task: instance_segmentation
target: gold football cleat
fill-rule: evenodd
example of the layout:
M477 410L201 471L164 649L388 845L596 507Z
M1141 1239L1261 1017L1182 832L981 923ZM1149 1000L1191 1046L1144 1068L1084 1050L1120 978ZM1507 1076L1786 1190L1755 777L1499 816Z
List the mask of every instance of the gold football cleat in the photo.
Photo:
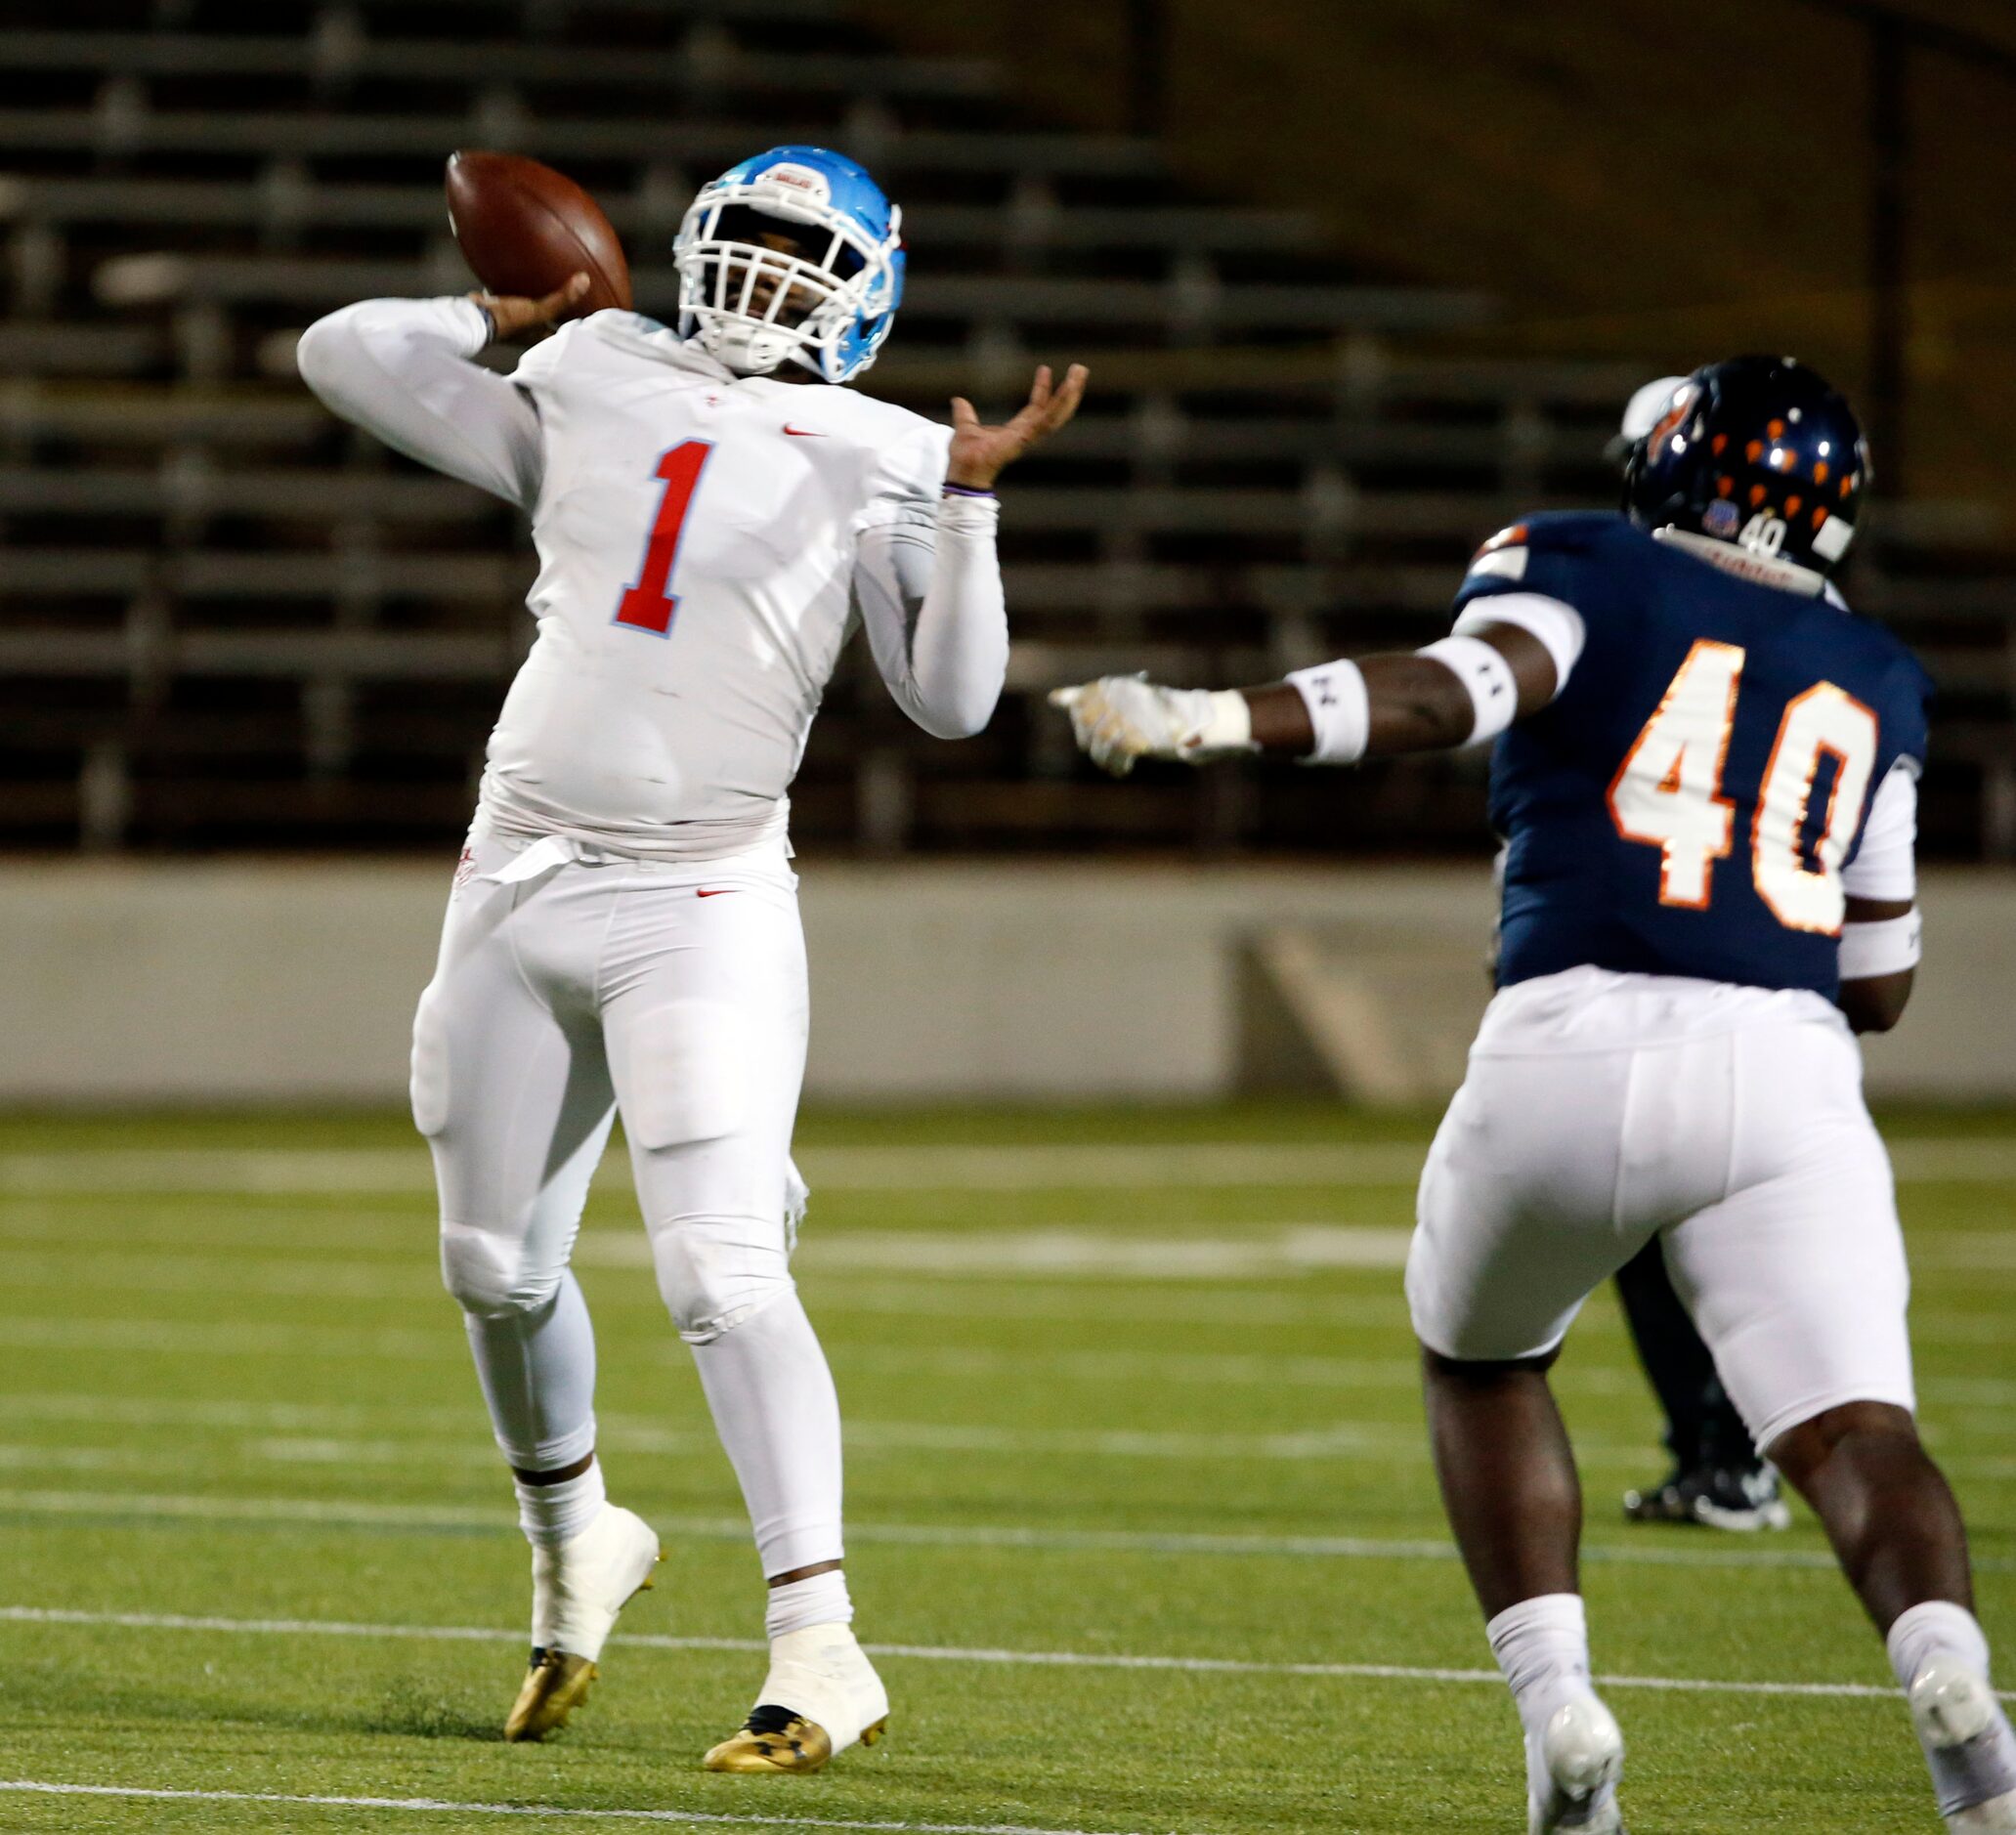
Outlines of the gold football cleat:
M823 1727L777 1707L758 1706L742 1728L707 1753L703 1767L711 1772L810 1774L824 1768L834 1756L832 1740ZM871 1748L882 1738L888 1724L885 1716L861 1732L859 1744Z
M505 1724L504 1738L511 1742L537 1741L565 1726L573 1710L583 1703L599 1672L593 1657L535 1644L532 1649L530 1667ZM592 1634L595 1647L600 1650L601 1637L619 1610L643 1592L652 1590L656 1582L650 1568L664 1559L664 1554L651 1537L652 1559L634 1588L605 1614L600 1631ZM632 1515L636 1529L649 1538L649 1529Z
M530 1668L505 1724L506 1741L536 1741L564 1726L573 1710L583 1702L599 1671L591 1659L558 1650L535 1649Z

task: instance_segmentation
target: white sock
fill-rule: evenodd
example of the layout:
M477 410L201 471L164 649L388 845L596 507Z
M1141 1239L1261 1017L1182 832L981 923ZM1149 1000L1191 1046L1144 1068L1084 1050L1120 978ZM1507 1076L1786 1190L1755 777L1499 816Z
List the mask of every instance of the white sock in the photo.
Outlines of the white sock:
M522 1529L534 1547L555 1548L585 1530L606 1506L606 1487L599 1460L593 1460L585 1471L574 1478L536 1486L514 1476Z
M837 1569L769 1589L765 1622L766 1635L772 1642L791 1633L826 1624L850 1624L854 1612L842 1570Z
M1933 1600L1911 1607L1895 1621L1885 1642L1899 1685L1907 1689L1935 1653L1945 1652L1984 1679L1989 1676L1990 1652L1985 1633L1973 1614L1955 1602Z
M1984 1631L1972 1613L1955 1602L1934 1600L1908 1609L1892 1626L1885 1640L1895 1675L1907 1690L1934 1658L1942 1656L1986 1682L1990 1675L1990 1649ZM1942 1749L1926 1745L1925 1754L1942 1814L1949 1815L2016 1789L2016 1737L2000 1708L1987 1732L1960 1745Z
M737 1474L749 1511L764 1574L786 1572L841 1558L841 1449L838 1402L825 1355L796 1293L789 1291L710 1343L693 1344L693 1355L720 1440Z
M1580 1595L1555 1593L1526 1600L1498 1614L1485 1626L1488 1641L1515 1697L1524 1733L1529 1800L1544 1803L1553 1788L1540 1743L1549 1720L1566 1701L1595 1694L1590 1680L1586 1612Z

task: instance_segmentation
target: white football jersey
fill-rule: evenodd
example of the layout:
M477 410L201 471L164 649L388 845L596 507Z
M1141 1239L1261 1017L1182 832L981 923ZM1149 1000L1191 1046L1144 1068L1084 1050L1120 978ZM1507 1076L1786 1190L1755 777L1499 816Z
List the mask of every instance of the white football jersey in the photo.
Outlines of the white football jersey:
M735 376L653 320L609 310L569 325L526 354L512 379L538 410L542 465L532 524L541 568L528 601L539 628L491 738L481 802L491 825L507 832L559 833L643 855L722 854L783 831L787 792L848 629L857 538L865 529L935 507L946 470L950 429L841 387Z

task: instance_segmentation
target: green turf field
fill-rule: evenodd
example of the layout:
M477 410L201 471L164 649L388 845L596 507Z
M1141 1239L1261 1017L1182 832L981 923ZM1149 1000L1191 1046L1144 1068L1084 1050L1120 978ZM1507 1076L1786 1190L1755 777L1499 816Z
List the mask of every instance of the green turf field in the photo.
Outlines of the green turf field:
M459 1831L570 1826L1095 1831L1507 1832L1523 1829L1515 1720L1444 1537L1425 1452L1397 1269L1425 1126L1372 1125L1312 1108L1163 1113L809 1119L800 1145L815 1194L798 1274L836 1369L848 1421L852 1589L896 1704L889 1742L809 1780L708 1777L697 1756L741 1719L761 1673L759 1575L687 1357L659 1307L622 1177L597 1188L579 1260L601 1334L603 1449L613 1493L658 1524L670 1554L659 1588L627 1612L590 1707L551 1745L507 1748L496 1731L522 1670L528 1565L452 1308L437 1287L425 1156L399 1120L0 1121L0 1348L5 1351L0 1779L119 1794L0 1790L0 1829ZM1631 1742L1626 1802L1635 1835L1770 1830L1857 1835L1937 1830L1919 1760L1882 1660L1809 1523L1762 1542L1622 1526L1618 1492L1655 1473L1654 1420L1610 1303L1599 1300L1571 1339L1561 1383L1584 1459L1596 1662ZM1972 1517L1988 1624L2016 1679L2016 1124L2003 1115L1896 1121L1927 1426Z

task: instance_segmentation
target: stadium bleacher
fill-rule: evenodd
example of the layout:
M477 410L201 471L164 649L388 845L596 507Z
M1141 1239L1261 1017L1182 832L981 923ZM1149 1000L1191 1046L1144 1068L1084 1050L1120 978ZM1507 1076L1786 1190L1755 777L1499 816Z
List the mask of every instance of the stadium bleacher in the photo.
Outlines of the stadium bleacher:
M645 311L673 295L665 250L695 181L756 147L800 137L839 145L882 173L907 209L913 283L895 337L867 386L930 414L956 390L1001 406L1039 359L1090 362L1096 391L1071 434L1015 478L1003 537L1017 648L1009 703L982 741L949 748L909 728L855 656L835 684L795 798L801 840L873 848L1470 844L1479 832L1475 760L1389 768L1344 812L1316 778L1177 781L1120 798L1086 783L1041 692L1096 668L1144 666L1184 679L1258 679L1347 647L1429 637L1468 549L1521 511L1609 500L1603 444L1640 372L1631 365L1456 355L1451 336L1490 325L1493 301L1357 271L1297 214L1186 195L1146 140L1052 131L1014 115L984 64L909 56L857 32L827 0L116 0L79 30L68 8L23 0L0 29L0 840L19 847L440 846L460 829L494 703L531 635L518 601L531 573L526 533L500 505L410 466L328 417L293 378L292 338L314 316L365 294L456 292L469 285L441 205L440 164L456 146L495 147L552 160L593 190L629 242ZM1925 819L1937 851L2016 856L2016 619L1989 531L1958 505L1885 505L1851 590L1919 642L1949 694Z

